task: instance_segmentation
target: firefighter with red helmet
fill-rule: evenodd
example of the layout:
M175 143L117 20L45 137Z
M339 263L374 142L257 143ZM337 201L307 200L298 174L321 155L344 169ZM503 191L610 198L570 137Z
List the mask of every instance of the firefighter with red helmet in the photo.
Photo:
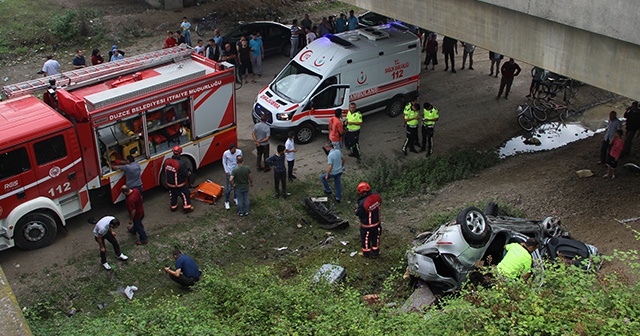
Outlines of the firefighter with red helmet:
M173 154L171 158L164 161L164 169L166 177L166 183L169 188L170 198L170 207L172 212L176 211L178 207L177 201L179 196L182 198L182 205L184 212L190 212L194 210L191 203L189 190L187 184L187 180L190 173L186 168L180 157L182 149L179 145L172 148Z
M356 216L358 216L360 221L360 239L362 250L362 255L365 257L377 257L380 253L379 246L381 231L380 213L381 199L379 194L371 191L371 188L367 182L360 182L357 187L357 191L360 196L357 202L357 208L355 211Z

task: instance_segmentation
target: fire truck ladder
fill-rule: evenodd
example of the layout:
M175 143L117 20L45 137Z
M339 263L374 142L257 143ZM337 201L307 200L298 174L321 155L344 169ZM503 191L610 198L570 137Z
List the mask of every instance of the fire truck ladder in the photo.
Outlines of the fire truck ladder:
M107 62L100 64L41 78L4 86L1 92L9 98L17 97L29 94L43 90L49 87L50 80L56 80L56 88L76 88L88 85L111 78L152 67L158 65L187 58L192 54L192 49L184 45L174 47L125 58L111 62Z

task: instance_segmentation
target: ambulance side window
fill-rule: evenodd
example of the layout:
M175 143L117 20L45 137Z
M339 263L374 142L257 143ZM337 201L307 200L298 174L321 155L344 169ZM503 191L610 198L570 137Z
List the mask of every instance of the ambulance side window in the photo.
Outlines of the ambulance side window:
M319 94L313 98L313 107L316 109L325 109L334 107L342 104L336 103L337 93L337 89L329 89L322 92L323 90L331 85L337 84L337 77L334 76L325 80L319 87L314 94Z
M67 156L67 151L64 136L61 134L54 137L38 142L33 145L34 151L36 158L36 163L40 166L44 165L50 162L52 162Z
M21 173L29 171L31 168L26 148L25 147L21 147L5 153L0 154L0 180L4 179L21 174Z

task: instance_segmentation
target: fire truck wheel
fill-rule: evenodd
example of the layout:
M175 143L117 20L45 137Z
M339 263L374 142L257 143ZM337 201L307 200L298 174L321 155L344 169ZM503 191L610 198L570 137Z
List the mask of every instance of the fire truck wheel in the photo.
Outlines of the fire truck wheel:
M403 113L404 109L404 99L401 97L396 97L391 100L387 106L386 113L391 117L396 117Z
M57 224L55 219L49 214L41 212L34 212L23 216L17 223L14 233L15 245L24 250L34 250L51 244L55 238L57 231Z
M306 144L312 141L315 136L316 129L314 125L313 124L309 122L305 122L298 127L295 132L295 138L296 142L302 144Z
M184 164L187 170L191 172L194 172L195 170L194 164L192 160L189 156L183 155L181 156L181 160Z

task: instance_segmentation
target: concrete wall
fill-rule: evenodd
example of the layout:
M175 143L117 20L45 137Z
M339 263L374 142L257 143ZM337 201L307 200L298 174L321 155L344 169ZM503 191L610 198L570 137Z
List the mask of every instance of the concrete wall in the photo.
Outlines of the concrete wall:
M640 37L632 34L632 28L620 30L626 17L640 10L640 1L633 5L632 0L612 0L605 3L620 4L618 16L611 10L605 13L598 14L603 5L594 5L598 0L565 0L561 1L543 0L409 0L342 0L348 3L396 18L506 55L579 80L633 99L640 100L640 46L632 42ZM597 18L619 24L600 25ZM631 42L623 41L628 35ZM590 26L596 31L587 31ZM556 2L563 3L556 6Z
M29 327L25 319L3 271L0 266L0 335L21 335L32 335Z

